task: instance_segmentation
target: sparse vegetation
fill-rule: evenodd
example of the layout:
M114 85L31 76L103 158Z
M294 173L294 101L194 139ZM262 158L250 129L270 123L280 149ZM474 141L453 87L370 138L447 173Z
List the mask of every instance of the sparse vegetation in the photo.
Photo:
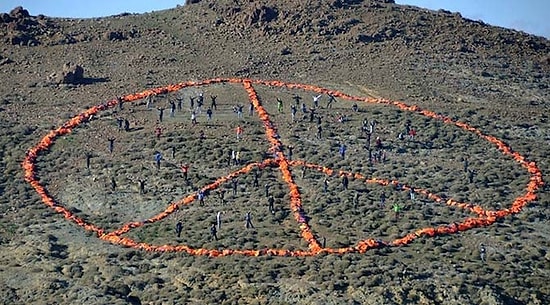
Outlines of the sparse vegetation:
M26 151L48 132L87 108L129 93L180 81L233 76L313 84L359 96L384 97L420 106L464 122L505 141L518 152L537 163L548 181L549 124L548 119L548 40L491 27L448 14L371 1L339 1L340 6L318 1L308 4L266 1L260 5L207 0L162 12L87 20L34 18L15 33L6 33L14 27L0 21L1 57L11 60L1 65L3 94L0 98L0 228L2 303L99 303L103 304L196 303L319 304L323 303L426 304L543 304L550 296L547 281L550 262L548 251L548 188L542 189L535 204L490 226L448 236L421 238L406 247L377 249L363 254L325 255L304 258L231 256L215 259L175 253L152 253L111 245L86 232L45 207L24 180L20 165ZM166 109L160 138L156 139L157 110L146 110L145 100L102 112L58 141L36 160L39 179L55 199L77 215L108 230L155 215L166 206L237 168L226 164L230 149L240 150L246 163L259 161L269 147L257 116L248 117L246 92L238 85L224 84L181 90L185 107L172 118ZM488 209L505 209L524 189L530 176L524 169L478 136L428 118L384 105L359 103L359 113L351 110L352 103L338 99L332 111L321 108L323 140L315 139L316 127L298 112L299 122L292 123L289 108L296 93L311 107L311 91L256 86L258 95L275 123L283 145L294 145L294 158L372 177L395 179L446 198L473 203ZM162 244L186 243L193 247L249 249L271 247L297 250L308 248L288 207L290 197L277 169L265 168L259 179L259 188L252 187L253 174L240 176L238 194L232 197L230 184L225 185L227 204L219 204L215 193L207 197L204 207L195 202L165 220L130 231L127 236L143 242ZM310 169L302 179L300 166L291 168L303 198L303 206L316 236L326 237L327 246L345 247L367 237L391 240L419 227L444 224L473 215L461 209L435 203L419 194L413 204L407 192L351 179L348 191L340 191L341 179L329 176L329 193L323 194L323 173ZM376 131L387 149L387 161L368 164L360 128L363 118L377 121ZM88 77L107 80L77 85L51 85L46 78L69 61L83 66ZM211 95L218 95L218 108L211 123L200 113L198 126L191 127L188 97L204 92L207 106ZM234 132L238 120L231 107L244 102L244 141L237 142ZM218 241L209 240L209 228L218 211L225 211ZM418 133L414 141L397 139L408 119ZM263 187L268 182L275 199L276 215L270 215ZM167 107L176 94L156 95L155 106ZM461 161L465 156L476 173L471 184ZM255 229L244 230L244 212L251 210ZM118 131L116 117L130 120L130 132ZM179 164L190 162L189 185L183 180ZM402 217L396 221L390 207L395 202L403 206ZM487 245L487 263L479 261L479 243ZM184 222L182 237L177 239L174 229L177 218ZM337 152L341 141L349 147L344 161ZM110 32L123 34L124 41L103 39ZM335 122L336 111L350 117L345 124ZM388 196L385 210L377 206L381 192ZM160 171L155 167L154 152L163 153ZM278 115L276 97L284 100L284 113ZM108 137L116 138L112 155L108 150ZM144 195L139 192L138 179L146 179ZM352 206L355 191L360 193L357 209ZM47 30L72 36L46 36ZM93 154L87 170L85 153ZM276 11L276 19L262 13ZM23 45L11 45L16 37Z

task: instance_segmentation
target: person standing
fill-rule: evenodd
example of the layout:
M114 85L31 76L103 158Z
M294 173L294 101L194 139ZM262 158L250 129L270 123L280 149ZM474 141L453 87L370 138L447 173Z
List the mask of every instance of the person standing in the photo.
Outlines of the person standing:
M296 105L291 105L291 112L292 122L295 122L296 118L297 109Z
M250 116L253 116L254 110L254 105L252 101L250 101L249 104L249 109L248 107L249 113L248 115Z
M89 152L88 151L85 155L86 161L86 169L89 169L90 168L90 164L92 156L93 155Z
M293 154L293 147L294 146L290 145L288 147L288 159L291 160L292 160Z
M269 184L265 184L265 196L268 197L269 197L270 194L269 193L270 185Z
M471 169L468 169L468 173L469 183L472 183L470 184L474 183L474 181L475 171Z
M219 190L218 195L220 200L220 204L223 205L225 204L225 196L226 190L223 188Z
M322 94L315 96L313 96L313 108L317 108L319 107L319 103L320 99L322 96Z
M415 189L412 187L411 186L409 190L410 200L414 202L415 200Z
M204 96L202 92L201 92L197 98L197 108L198 114L201 114L202 112L202 107L204 103Z
M321 125L317 125L317 129L316 138L318 139L322 139L322 129Z
M347 175L343 175L342 180L342 186L343 190L348 190L349 183L349 179L348 179Z
M235 165L237 165L237 166L241 164L241 152L239 151L238 150L235 154Z
M327 104L327 108L332 108L332 103L336 101L335 97L333 96L335 95L329 94L328 95L329 98Z
M129 132L130 130L130 123L128 119L124 119L124 130L125 132Z
M251 213L252 212L248 211L245 216L245 227L246 229L253 228L254 228L254 227L251 220Z
M236 151L234 150L232 150L231 155L231 161L230 165L236 165Z
M178 221L175 228L176 233L178 238L180 238L182 230L183 230L183 225L181 221Z
M182 171L184 180L187 181L188 179L189 164L182 164L180 167Z
M157 169L160 169L160 165L162 158L162 154L160 152L156 152L154 156L154 157L156 164Z
M341 143L340 147L339 148L339 152L343 160L344 158L345 160L345 155L347 148L345 144Z
M191 115L191 121L193 126L195 126L197 123L196 114L195 110L192 110Z
M153 97L154 96L150 95L146 97L146 107L147 109L151 109L152 107L153 101Z
M216 224L212 224L210 228L210 234L212 240L213 238L216 242L218 240L217 235L217 233Z
M283 112L283 101L279 98L277 98L277 104L278 112L281 113Z
M395 218L396 220L400 217L401 207L399 204L395 203L393 206L393 210L395 214Z
M274 203L275 200L274 199L273 195L270 195L268 199L268 203L269 211L271 214L275 214Z
M480 254L480 258L483 263L487 262L486 261L486 248L484 244L482 244L484 243L480 244L479 252Z
M140 179L138 180L139 194L143 195L144 193L145 195L145 181L144 179Z
M295 94L293 96L294 104L297 108L298 106L299 105L302 98L299 96Z
M180 111L181 113L182 109L183 97L180 95L179 94L176 98L177 102L177 107L178 111Z
M170 117L174 117L175 116L176 106L175 102L172 100L169 101L170 105Z
M327 177L325 177L323 181L323 192L325 193L329 192L328 191L329 182Z
M160 138L162 135L162 128L161 126L157 126L155 129L155 134L158 140L159 138L160 140Z
M211 106L209 107L215 110L217 110L217 104L216 102L217 96L215 95L211 96L210 95L211 102Z
M218 232L221 228L221 216L222 212L220 211L218 211L216 217L216 225Z
M236 129L237 140L240 140L242 136L243 132L243 129L239 124Z
M254 171L253 187L259 187L259 175L258 171Z
M159 122L162 122L163 120L163 115L165 108L159 107L157 108L158 112L158 116Z
M123 128L124 120L123 118L116 118L118 129L119 133Z
M108 145L109 149L109 151L112 155L114 148L114 144L115 138L111 137L109 139L108 137L109 147Z
M238 183L238 179L234 178L232 180L232 186L233 196L236 196L237 195Z
M240 119L244 118L243 117L243 110L244 106L239 104L239 105L236 106L237 117ZM252 102L251 105L253 105Z
M114 191L116 190L117 185L116 181L114 177L111 177L111 190Z
M383 193L380 196L380 205L382 208L385 207L386 196L385 192L381 192Z
M118 97L116 98L117 102L118 108L121 112L123 109L123 105L124 99L123 101L122 97Z
M204 202L205 194L203 190L202 189L198 191L197 197L199 201L199 205L202 206L204 206Z

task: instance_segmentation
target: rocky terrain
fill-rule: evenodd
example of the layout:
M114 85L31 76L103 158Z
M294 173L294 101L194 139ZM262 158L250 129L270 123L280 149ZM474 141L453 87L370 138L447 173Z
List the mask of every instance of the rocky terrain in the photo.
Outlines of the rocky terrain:
M440 113L498 138L539 167L548 182L550 138L550 40L469 20L453 12L427 10L376 0L292 1L202 0L161 12L90 19L55 19L19 8L0 14L0 171L0 301L5 304L476 304L546 304L550 298L549 204L548 185L541 186L537 199L522 210L491 225L451 235L420 238L403 247L387 247L354 254L301 257L246 256L208 257L175 252L161 253L123 247L102 240L45 206L33 188L24 180L22 164L27 150L38 143L46 134L88 108L122 96L170 84L216 78L246 78L315 85L355 96L391 99ZM228 150L242 151L244 164L261 161L269 146L257 113L248 114L248 95L240 84L217 84L155 95L153 108L148 110L145 99L110 108L56 141L50 150L37 158L37 177L57 202L84 219L107 230L157 214L169 204L240 168L227 165ZM507 208L524 192L530 177L525 169L481 138L455 126L386 105L358 103L359 111L352 111L353 102L339 98L329 110L325 94L317 113L322 117L323 139L316 139L316 125L299 111L295 122L289 112L295 94L311 108L313 91L254 85L258 96L277 128L282 144L294 147L294 159L384 179L393 179L442 196L496 210ZM289 210L290 196L277 167L262 170L257 188L250 173L239 178L239 192L233 196L230 184L225 184L227 204L221 204L213 193L201 207L196 201L163 220L128 232L127 237L150 244L180 244L209 249L308 249ZM352 178L348 191L340 189L340 177L292 167L313 232L330 247L347 247L367 237L390 241L417 229L455 222L472 216L467 211L437 203L420 194L412 203L407 193ZM360 131L363 119L377 122L375 134L383 139L386 162L369 162L364 147L365 135ZM200 112L197 126L192 125L189 99L203 93L208 107L212 95L219 101L211 122ZM216 241L209 238L209 228L218 211L223 211L224 224ZM184 106L159 122L157 107L168 108L179 97ZM269 213L263 187L267 183L275 199L275 214ZM418 131L414 140L398 139L406 124ZM251 210L255 229L245 230L243 216ZM189 182L183 181L179 164L190 163ZM391 207L395 202L403 206L402 218L395 219ZM238 142L233 131L239 123L244 129L244 139ZM118 130L117 118L129 120L129 131ZM185 224L180 239L173 228L179 219ZM345 160L337 152L341 142L349 147ZM244 118L238 118L232 108L244 104ZM158 169L153 156L158 151L165 156ZM479 245L486 245L486 263L480 260ZM382 192L387 195L386 208L377 205ZM464 158L475 175L471 178L463 169ZM116 138L112 154L108 149L108 138ZM139 191L138 180L146 180L144 195ZM276 98L283 99L284 111L278 112ZM328 193L323 193L323 178L329 181ZM341 115L349 118L344 124L336 121ZM357 206L353 202L354 193L360 194Z

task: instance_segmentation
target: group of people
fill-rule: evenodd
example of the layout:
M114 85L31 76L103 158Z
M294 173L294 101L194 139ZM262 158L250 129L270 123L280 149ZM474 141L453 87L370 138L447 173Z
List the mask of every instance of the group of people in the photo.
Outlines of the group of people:
M210 239L217 241L218 239L218 233L222 227L222 214L225 214L225 212L218 211L216 215L216 221L211 223L210 228L209 226ZM244 220L244 229L253 229L255 228L252 222L252 215L251 210L245 213L243 220ZM181 238L181 234L183 230L183 222L179 219L175 226L175 231L177 238Z
M368 161L384 163L387 158L386 148L380 136L376 134L377 121L364 119L361 128L361 135L365 140L365 147L368 152ZM322 123L323 118L318 112L323 94L312 96L313 105L309 109L305 103L301 103L301 109L305 118L309 117L309 122L316 122L317 128L316 138L321 139L323 130ZM193 125L197 124L197 115L202 113L204 102L204 96L201 92L198 96L190 97L191 120ZM414 141L417 134L410 121L406 122L404 130L400 132L398 138ZM174 117L176 110L182 110L183 98L177 98L177 102L169 100L170 117ZM230 165L242 165L242 158L240 150L231 150L231 155L229 161ZM212 120L213 111L217 109L217 96L210 96L211 104L206 111L207 121ZM210 231L212 238L216 240L221 226L221 214L218 213L216 223L211 226ZM275 214L274 199L269 190L267 183L265 187L269 213ZM295 120L302 97L297 95L293 96L295 103L290 107L293 122ZM123 118L117 118L118 130L129 131L130 124L128 120ZM395 202L391 209L395 215L395 219L400 219L404 207ZM343 142L338 145L338 153L342 159L346 159L348 148ZM464 170L469 176L469 181L473 183L474 173L468 166L468 161L464 159ZM253 228L251 213L247 212L244 218L245 222L245 228ZM240 123L235 129L236 140L242 140L244 131ZM331 109L336 100L335 96L329 94L325 109ZM243 117L243 105L239 104L232 108L239 118ZM159 168L164 156L158 151L154 156L156 167ZM342 180L342 190L348 190L349 184L348 175L343 175ZM198 202L202 205L207 195L200 190L197 195ZM277 112L284 113L283 101L277 97ZM337 114L337 121L344 124L348 119L345 114ZM380 206L385 208L387 195L383 192L380 196ZM233 195L237 193L238 179L231 180ZM163 122L164 108L158 107L158 121ZM109 141L109 151L113 153L115 138L111 137ZM225 190L219 190L220 201L225 204ZM323 192L328 192L328 180L326 177L323 182ZM359 202L359 193L356 191L353 202L355 208ZM415 190L411 187L409 194L411 201L415 201ZM177 222L176 231L179 237L182 229L181 222ZM181 168L187 182L188 165ZM251 101L249 107L249 115L253 115L254 105ZM288 158L292 160L292 146L289 146ZM351 110L358 112L358 107L355 103ZM153 103L148 100L147 107L151 108ZM87 156L87 168L91 157ZM119 104L119 109L123 108L121 100ZM375 138L374 145L370 145L373 138ZM258 186L257 178L254 185ZM161 135L159 130L157 137ZM115 186L113 181L113 190Z

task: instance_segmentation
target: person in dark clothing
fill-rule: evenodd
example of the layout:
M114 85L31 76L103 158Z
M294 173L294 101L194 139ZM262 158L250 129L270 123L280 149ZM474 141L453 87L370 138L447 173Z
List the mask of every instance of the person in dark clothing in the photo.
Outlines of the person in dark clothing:
M176 109L176 103L172 100L169 101L170 105L170 117L174 117Z
M380 205L381 207L385 207L386 195L384 192L380 195Z
M225 196L226 190L224 189L220 189L218 195L219 193L220 204L225 204Z
M274 199L273 195L270 195L268 199L269 212L273 214L275 214L274 203L275 200Z
M110 137L112 138L108 138L109 144L109 152L112 153L113 153L114 148L114 144L115 138L114 138Z
M139 192L140 194L144 194L145 192L145 180L141 179L138 180Z
M292 160L293 154L293 147L294 146L290 145L288 147L288 159L291 160Z
M336 101L335 97L331 94L328 94L329 100L328 98L327 104L327 108L332 108L332 103Z
M302 98L299 96L298 95L294 95L293 98L296 108L299 105Z
M124 119L122 118L116 118L118 129L119 131L123 129L123 127Z
M117 97L117 102L118 108L119 110L123 110L123 104L124 100L120 97Z
M210 234L211 238L212 238L217 241L218 240L217 235L217 229L215 224L212 224L210 228Z
M344 175L342 178L342 184L343 190L347 190L348 188L349 183L349 179L348 179L347 175Z
M254 228L254 227L251 221L251 213L250 211L246 213L245 218L245 227L246 229L250 228Z
M468 173L469 183L474 183L475 170L474 172L474 170L468 169Z
M86 159L86 168L88 169L90 168L90 164L92 156L93 155L89 152L88 151L85 155Z
M269 197L269 188L270 188L269 184L265 184L265 196L268 197Z
M238 179L233 178L232 181L232 187L233 195L235 196L237 195L238 183Z
M217 105L216 101L217 97L215 94L214 96L210 96L211 101L211 105L210 108L215 109L213 110L217 110Z
M158 109L157 107L158 113L159 117L158 115L159 122L162 122L163 120L163 115L165 108L159 107Z
M182 230L183 230L183 225L181 221L178 221L175 228L176 233L178 238L180 238Z
M258 187L259 185L259 174L256 170L254 173L253 187Z
M310 109L309 117L309 121L311 124L314 120L315 116L315 109L311 108Z
M129 120L125 119L124 120L124 131L129 132L130 130L130 124Z
M175 99L177 99L177 107L178 111L181 111L182 109L183 98L180 96L179 96Z

